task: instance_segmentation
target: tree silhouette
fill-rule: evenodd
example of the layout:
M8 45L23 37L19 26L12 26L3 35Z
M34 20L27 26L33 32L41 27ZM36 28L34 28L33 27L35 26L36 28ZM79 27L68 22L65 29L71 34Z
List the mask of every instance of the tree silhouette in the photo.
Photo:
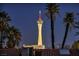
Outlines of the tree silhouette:
M79 40L78 40L73 43L71 48L74 49L79 49Z
M46 10L47 8L47 14L50 19L51 23L51 37L52 41L51 39L52 44L52 48L55 48L54 43L54 38L55 40L54 35L54 23L56 14L60 13L59 12L59 6L58 5L54 3L50 3L49 5L48 3Z
M8 39L7 46L10 47L14 47L16 44L18 46L19 45L19 41L21 38L21 34L18 29L17 29L13 26L9 27L9 28L7 32L8 36L7 36L9 40Z
M2 45L4 37L4 32L6 31L9 21L11 21L10 16L8 16L8 14L4 11L0 11L0 48L3 48Z
M3 48L3 43L7 37L8 42L7 43L8 48L9 47L14 47L16 44L18 47L19 43L20 38L21 40L21 35L20 31L9 23L11 20L10 16L8 15L9 14L4 11L0 11L0 48Z
M64 38L62 43L62 47L60 48L64 48L64 47L67 37L69 28L72 26L73 26L74 22L74 13L73 12L70 12L66 13L66 14L64 18L64 22L66 26Z
M79 21L75 22L74 28L75 28L79 29ZM74 35L78 36L79 35L79 31L76 31L76 34Z

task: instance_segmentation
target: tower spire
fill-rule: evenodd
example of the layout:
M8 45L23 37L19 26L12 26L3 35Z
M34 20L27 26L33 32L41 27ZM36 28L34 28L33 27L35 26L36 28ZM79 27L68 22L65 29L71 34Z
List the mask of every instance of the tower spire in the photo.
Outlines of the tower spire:
M39 16L41 16L41 10L39 10Z
M38 18L39 21L42 20L41 14L41 10L39 10L39 20Z

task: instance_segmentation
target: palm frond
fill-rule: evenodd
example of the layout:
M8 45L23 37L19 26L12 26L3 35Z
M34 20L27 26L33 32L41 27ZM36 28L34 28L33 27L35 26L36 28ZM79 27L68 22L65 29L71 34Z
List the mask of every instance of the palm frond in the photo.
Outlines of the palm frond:
M76 32L75 36L78 36L79 34L79 32Z
M79 29L79 26L75 25L74 24L74 28L75 28Z
M71 26L74 22L74 13L72 12L68 12L65 14L64 21L65 23L69 23Z
M47 8L46 8L49 14L50 13L59 13L59 8L58 4L54 3L49 3L51 4L47 4Z
M77 25L79 25L79 21L74 23Z

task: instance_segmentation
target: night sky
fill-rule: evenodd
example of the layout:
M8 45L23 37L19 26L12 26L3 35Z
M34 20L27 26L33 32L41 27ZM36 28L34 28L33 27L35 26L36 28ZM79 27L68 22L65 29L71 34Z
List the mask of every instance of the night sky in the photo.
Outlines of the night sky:
M27 4L0 4L0 9L4 10L5 11L10 15L12 20L11 23L13 25L19 29L21 31L22 35L22 39L20 43L20 46L22 46L22 44L26 44L29 45L33 44L37 44L37 36L38 32L37 23L39 12L40 9L42 12L42 19L44 23L43 24L43 44L45 44L47 48L51 48L51 34L50 23L50 19L47 19L49 18L45 15L46 13L46 4L39 4L41 3L37 4L29 4L25 3ZM55 46L56 46L62 43L63 38L64 36L65 28L65 24L63 22L63 18L65 14L65 12L70 12L74 11L75 13L79 13L79 4L59 4L60 10L60 12L55 21ZM72 28L72 32L71 29L68 34L67 40L66 41L66 45L70 45L71 47L71 45L74 41L79 39L79 36L75 36L75 31L77 30ZM75 19L76 17L75 21L79 19L79 15L75 15Z

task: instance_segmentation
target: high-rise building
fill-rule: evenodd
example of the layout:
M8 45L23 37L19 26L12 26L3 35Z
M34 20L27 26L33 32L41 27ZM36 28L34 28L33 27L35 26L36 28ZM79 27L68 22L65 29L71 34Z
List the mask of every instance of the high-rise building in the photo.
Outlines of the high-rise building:
M42 33L42 29L43 21L41 15L41 10L39 10L39 17L37 22L38 28L38 40L37 45L24 45L22 46L26 48L33 47L33 49L44 49L45 47L45 45L43 45Z

